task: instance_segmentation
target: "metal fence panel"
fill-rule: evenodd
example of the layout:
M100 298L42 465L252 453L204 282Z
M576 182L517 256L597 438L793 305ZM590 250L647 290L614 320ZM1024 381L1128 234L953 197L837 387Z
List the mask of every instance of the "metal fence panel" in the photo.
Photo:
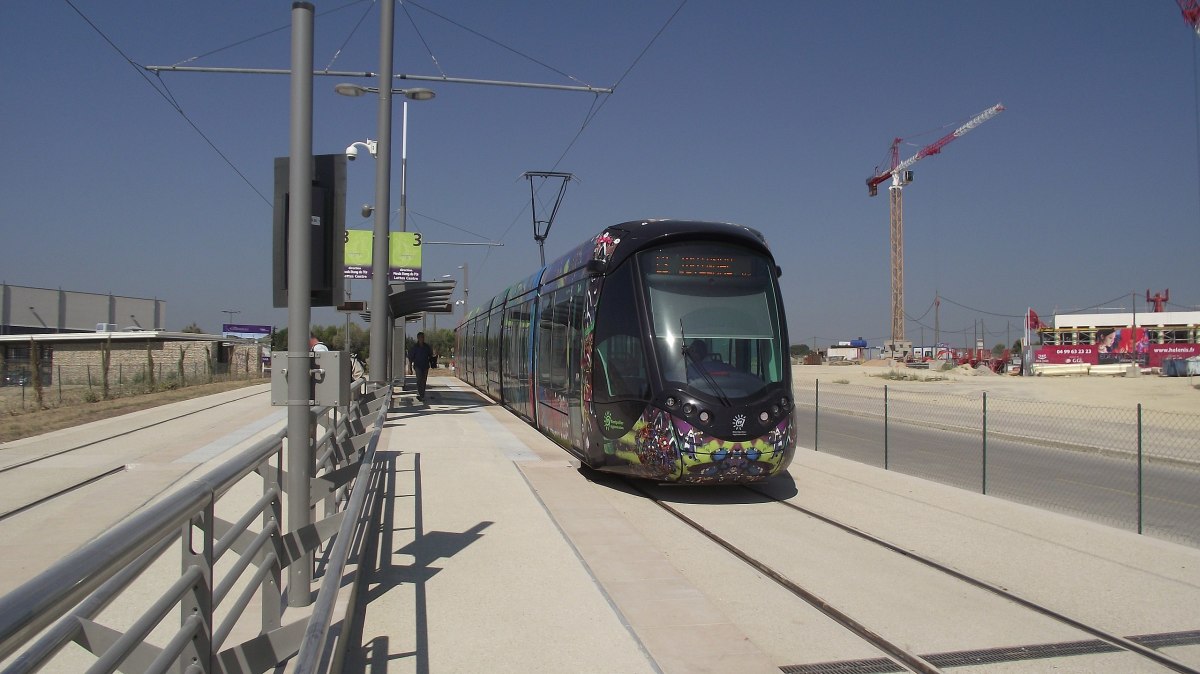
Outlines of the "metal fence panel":
M1142 471L1143 511L1143 532L1188 543L1200 547L1200 416L1177 414L1142 410L1142 442L1144 462Z
M1124 409L991 397L986 394L953 395L938 391L897 390L889 386L857 386L840 380L796 388L797 444L869 464L1097 521L1102 523L1200 546L1200 416L1146 411L1139 407Z
M944 394L935 392L896 391L887 386L889 468L912 475L967 489L980 490L982 481L981 423L982 419L980 397Z

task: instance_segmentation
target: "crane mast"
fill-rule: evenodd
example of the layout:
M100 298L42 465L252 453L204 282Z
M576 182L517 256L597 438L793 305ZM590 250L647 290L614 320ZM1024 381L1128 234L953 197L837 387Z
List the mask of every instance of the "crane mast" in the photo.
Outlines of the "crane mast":
M885 357L906 358L912 351L911 343L905 339L904 314L903 198L902 188L912 181L912 172L908 169L918 161L931 155L940 153L943 147L1005 110L1002 104L997 104L975 116L949 134L922 148L914 155L903 161L899 161L899 146L903 139L894 138L890 151L891 157L890 168L873 176L866 181L870 196L877 195L879 185L890 179L892 183L889 187L891 294L891 341L886 343L884 349Z

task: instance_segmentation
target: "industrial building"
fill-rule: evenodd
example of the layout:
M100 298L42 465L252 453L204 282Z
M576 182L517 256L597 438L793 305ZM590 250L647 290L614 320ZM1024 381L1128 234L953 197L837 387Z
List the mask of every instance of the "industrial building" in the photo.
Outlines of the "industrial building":
M126 330L165 330L166 300L10 285L0 284L0 335L96 332L98 328L107 331Z
M165 300L30 287L4 284L0 288L0 385L86 385L107 378L116 383L140 378L161 381L174 377L184 379L217 375L242 375L261 372L262 347L254 342L215 335L165 332Z

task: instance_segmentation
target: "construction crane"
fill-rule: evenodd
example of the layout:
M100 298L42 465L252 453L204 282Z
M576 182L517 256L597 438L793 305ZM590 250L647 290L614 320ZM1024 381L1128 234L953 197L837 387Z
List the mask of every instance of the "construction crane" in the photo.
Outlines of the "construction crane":
M878 186L889 179L893 182L889 188L890 204L891 312L891 342L885 344L884 353L891 358L905 358L911 351L911 343L905 340L904 317L903 215L902 200L902 188L913 180L912 171L908 170L913 164L928 156L940 153L943 147L997 115L1005 109L1002 104L996 104L972 118L949 134L922 148L914 155L903 161L899 161L899 146L903 139L895 138L890 149L890 168L881 172L877 166L874 175L866 181L870 196L878 195Z
M1186 22L1200 35L1200 1L1196 0L1177 0L1177 3Z
M1160 313L1164 311L1164 307L1167 302L1169 302L1169 288L1163 293L1156 292L1152 297L1148 288L1146 292L1146 299L1147 303L1152 303L1154 307L1153 312Z

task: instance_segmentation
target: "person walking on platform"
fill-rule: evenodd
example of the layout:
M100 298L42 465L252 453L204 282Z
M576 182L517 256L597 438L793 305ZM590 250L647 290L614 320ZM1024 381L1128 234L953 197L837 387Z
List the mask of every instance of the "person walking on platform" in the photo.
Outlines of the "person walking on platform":
M433 355L431 347L425 341L425 336L423 332L418 332L416 337L417 341L408 352L409 372L416 375L417 383L417 400L424 400L430 364Z

